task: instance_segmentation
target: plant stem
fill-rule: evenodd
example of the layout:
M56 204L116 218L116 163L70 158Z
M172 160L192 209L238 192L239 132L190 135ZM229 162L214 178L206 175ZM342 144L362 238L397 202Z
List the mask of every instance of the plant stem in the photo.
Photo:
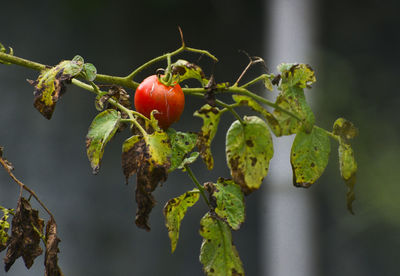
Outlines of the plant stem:
M165 59L169 56L171 57L180 53L185 49L184 47L180 47L180 48L170 53L165 54L161 56L159 56L145 63L137 68L131 73L127 76L125 77L131 80L139 73L145 69L156 63Z
M196 186L199 190L201 195L209 208L211 208L211 206L207 197L205 193L205 190L203 186L201 186L197 179L194 175L192 171L188 165L185 165L184 167L188 173L190 177Z
M1 52L0 53L0 60L6 62L21 66L39 71L46 69L49 66L35 62L25 59L17 57L13 55L8 54Z
M230 105L223 102L219 100L216 100L216 103L221 106L225 108L225 109L230 111L243 126L244 122L240 116L234 109L234 107L238 106L238 104L234 104ZM222 112L224 112L223 110Z
M314 128L317 128L323 131L329 136L333 139L337 141L338 142L340 142L340 137L336 135L331 132L319 127L315 125L314 124Z
M20 188L25 190L30 193L30 195L34 197L35 199L48 214L51 218L55 221L53 214L51 212L45 205L38 197L35 192L28 187L16 178L14 174L12 173L10 168L6 161L1 157L0 158L0 162L9 175L20 187Z
M271 76L267 74L263 74L259 76L252 80L241 86L239 87L244 88L245 88L254 84L265 78L270 78Z
M133 111L125 107L110 97L107 101L112 105L128 115L130 119L130 123L131 121L139 130L143 135L143 136L147 136L148 135L146 131L143 128L137 121L133 116ZM85 83L76 79L72 79L72 83L77 86L84 89L94 93L94 94L98 95L101 91L97 89L96 89L92 86Z

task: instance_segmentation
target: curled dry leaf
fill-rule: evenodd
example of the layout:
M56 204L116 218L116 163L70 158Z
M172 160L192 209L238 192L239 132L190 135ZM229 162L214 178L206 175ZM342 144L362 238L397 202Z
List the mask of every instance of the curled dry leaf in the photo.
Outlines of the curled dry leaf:
M58 265L58 258L57 254L59 253L58 242L59 244L60 240L57 236L57 226L55 221L52 217L47 223L46 228L46 240L45 263L45 276L59 276L63 275Z
M28 201L24 198L20 196L16 211L12 221L11 234L7 251L6 256L4 260L5 264L5 271L8 271L14 263L19 257L23 258L25 265L28 269L33 265L35 258L42 254L43 250L40 246L40 239L43 232L44 222L38 215L38 211L33 209Z
M146 230L149 231L150 229L148 222L149 215L155 204L155 201L152 193L160 182L166 181L170 163L169 158L171 154L171 148L168 139L168 135L162 131L157 131L152 134L145 137L137 136L132 136L123 143L122 164L123 171L126 178L126 182L128 182L129 177L136 173L137 177L136 200L138 207L135 221L137 226Z

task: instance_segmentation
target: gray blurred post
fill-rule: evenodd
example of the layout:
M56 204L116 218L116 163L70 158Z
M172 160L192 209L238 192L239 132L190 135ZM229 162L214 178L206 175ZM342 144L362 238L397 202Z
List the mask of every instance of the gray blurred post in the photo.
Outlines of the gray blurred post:
M316 263L314 225L314 211L312 200L311 191L293 187L290 160L290 150L294 136L274 139L275 154L271 162L270 173L265 183L263 205L263 222L262 267L263 275L274 276L311 276L316 275ZM312 63L311 59L314 38L313 9L312 0L271 0L265 2L266 33L264 39L266 46L265 54L267 65L272 72L276 72L276 64L283 62L297 62Z

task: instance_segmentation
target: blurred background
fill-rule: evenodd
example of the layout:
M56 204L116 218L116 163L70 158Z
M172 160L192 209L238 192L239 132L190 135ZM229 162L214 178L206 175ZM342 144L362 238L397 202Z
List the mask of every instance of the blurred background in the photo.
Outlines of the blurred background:
M302 197L305 193L308 204L296 208L305 210L292 226L289 240L304 240L302 244L286 243L282 252L293 252L274 260L275 247L268 247L269 242L274 240L269 211L286 220L292 220L291 213L266 204L276 193L270 175L260 190L247 197L246 223L233 236L247 275L280 276L272 266L291 266L295 276L311 271L309 275L395 275L399 272L400 244L400 169L400 129L398 125L400 99L397 82L400 39L399 2L394 0L383 1L369 0L358 3L354 1L296 1L282 0L283 9L276 9L276 1L240 0L189 1L175 0L119 1L94 0L44 1L3 1L0 5L0 43L14 48L15 55L50 65L78 54L97 67L98 72L124 76L147 60L180 47L177 25L182 27L186 43L192 47L209 50L221 60L215 67L210 60L186 53L182 57L200 64L208 76L214 72L217 82L234 82L249 60L240 50L265 59L269 70L274 73L278 62L308 62L316 71L317 82L307 94L312 100L318 124L329 130L337 117L346 117L358 126L360 134L353 143L359 168L356 188L355 217L347 212L345 198L346 189L338 171L336 145L332 142L332 156L325 174L308 190L297 190L289 180L278 183ZM33 107L33 88L24 80L37 78L37 72L20 67L0 65L0 145L5 147L5 156L14 164L16 176L36 192L54 214L59 228L60 246L59 263L65 275L203 275L198 258L201 239L198 233L199 221L207 208L201 203L189 210L182 224L177 250L172 254L161 208L169 198L179 195L193 187L190 179L182 172L174 172L154 194L158 203L151 215L151 233L135 227L134 177L126 186L120 165L121 143L130 135L125 131L107 145L99 175L93 176L85 152L85 138L89 124L96 114L93 94L71 86L58 104L52 120L47 121ZM224 135L233 118L228 115L222 118L220 129L213 146L216 170L209 172L199 160L192 167L200 182L215 181L219 176L228 177L229 172L225 164ZM191 116L194 109L203 105L205 101L188 97L184 115L174 129L197 132L202 120ZM19 190L4 171L0 171L0 205L15 209ZM20 258L7 274L0 269L0 275L19 276L44 274L42 255L28 271ZM252 68L243 81L252 79L264 70L262 66ZM295 35L281 39L280 34L302 25ZM137 82L166 64L162 63L137 77ZM278 167L280 154L272 159L271 170ZM298 48L297 60L288 60ZM256 86L253 90L261 94L266 92ZM279 50L280 61L273 56ZM308 258L301 264L302 257L308 254Z

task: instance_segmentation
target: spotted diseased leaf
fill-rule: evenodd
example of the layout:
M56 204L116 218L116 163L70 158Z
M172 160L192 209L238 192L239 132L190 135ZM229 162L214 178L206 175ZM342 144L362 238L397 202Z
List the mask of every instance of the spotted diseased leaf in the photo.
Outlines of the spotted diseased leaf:
M194 133L190 133L178 132L172 128L168 128L167 132L170 142L172 151L170 162L171 160L171 166L168 172L171 172L176 169L182 167L181 165L190 152L191 152L196 145L198 135Z
M203 185L209 194L210 202L212 207L212 211L221 219L227 223L233 230L238 230L245 219L245 209L244 196L239 185L237 185L234 181L221 178L220 177L216 183L208 182Z
M354 215L352 204L355 199L354 187L356 182L357 163L356 163L353 150L350 144L342 142L340 142L339 147L339 157L340 171L341 175L345 182L347 187L346 200L347 198L347 209Z
M0 209L3 213L3 215L0 220L0 252L6 249L8 240L9 238L8 231L10 227L10 225L8 221L9 216L13 211L12 209L8 209L1 206L0 205Z
M168 230L168 234L171 241L171 251L174 252L176 248L178 241L181 222L184 217L186 213L188 208L193 206L198 200L200 196L198 188L191 191L189 191L178 197L169 200L164 207L163 212L164 213L166 226Z
M204 87L208 82L206 78L204 73L201 68L197 65L181 59L176 61L176 62L172 64L172 74L178 76L178 81L181 82L187 79L194 79L198 80Z
M309 65L303 64L289 64L285 63L278 66L278 69L281 73L278 88L280 91L275 103L282 109L274 109L273 114L279 123L281 130L278 136L285 135L289 135L297 133L300 131L311 132L315 121L314 115L306 100L304 93L304 88L309 88L312 83L316 81L314 74L314 72ZM284 109L291 113L290 114L281 110Z
M46 119L51 119L53 113L57 102L64 93L66 88L65 83L68 83L76 76L81 72L84 63L82 58L80 56L76 56L73 60L66 60L61 62L54 67L42 71L37 80L33 81L28 80L28 82L34 86L34 106Z
M339 118L334 122L333 129L333 134L334 134L341 137L341 139L345 141L343 142L347 142L350 140L354 138L358 135L358 130L354 125L353 123L343 118Z
M244 269L237 250L235 246L233 245L231 231L228 225L224 222L215 218L208 212L200 221L200 234L203 238L200 253L200 261L203 265L203 270L207 276L218 276L222 275L227 276L237 276L244 275Z
M338 136L339 144L339 157L340 171L341 175L345 182L347 187L346 200L347 198L347 209L354 215L352 204L355 199L354 187L356 182L357 163L356 163L353 150L350 143L351 139L355 138L358 134L358 129L349 121L343 118L339 118L334 122L333 129L333 134Z
M21 196L18 201L18 205L14 216L12 220L11 232L11 236L9 240L6 256L4 259L5 265L5 271L7 272L19 257L23 258L25 265L28 269L33 265L35 258L42 254L43 251L40 246L41 235L43 234L44 221L38 217L38 211L32 208L29 202Z
M281 89L285 89L286 87L290 87L309 88L316 80L314 71L309 64L305 64L287 63L283 63L278 65L278 69L281 73L281 81L280 85Z
M314 127L311 133L300 132L297 134L292 146L291 153L291 162L293 173L293 182L295 186L300 187L307 188L313 184L322 174L328 163L330 151L330 142L329 137L324 130L317 127Z
M262 183L263 179L268 173L269 163L273 155L273 147L271 135L267 125L263 120L255 116L245 116L243 122L235 121L230 127L227 133L226 140L226 156L228 165L234 182L240 185L242 190L246 195L259 188Z
M241 105L247 106L253 110L261 114L267 121L269 126L273 132L276 136L281 136L282 130L278 121L273 115L256 101L250 97L248 96L235 94L231 97L233 98L235 102L239 103Z
M209 170L213 169L214 163L213 157L211 151L211 144L214 137L215 137L220 119L221 113L219 109L215 107L211 107L211 106L207 104L194 113L194 115L203 119L203 125L199 134L197 144L200 154L206 165Z
M137 226L146 230L149 231L150 227L148 223L148 218L151 211L155 204L155 201L152 193L160 182L166 182L168 170L170 166L171 147L169 141L168 135L162 131L155 131L155 132L144 137L136 135L129 138L124 142L122 150L122 167L127 183L129 178L129 177L136 173L137 179L136 196L136 200L138 207L135 221Z
M46 224L46 232L45 237L46 241L45 258L45 276L61 276L63 275L58 265L58 256L59 250L58 245L60 241L57 235L57 226L55 221L52 217Z
M100 113L95 117L90 126L88 133L86 137L86 149L88 158L91 164L92 169L94 174L97 174L100 168L100 165L104 151L105 145L109 142L116 132L120 124L121 116L119 112L113 109L109 109Z
M186 157L178 167L178 169L182 169L184 171L186 170L185 167L187 165L194 163L200 155L200 153L198 152L192 152L189 157Z

